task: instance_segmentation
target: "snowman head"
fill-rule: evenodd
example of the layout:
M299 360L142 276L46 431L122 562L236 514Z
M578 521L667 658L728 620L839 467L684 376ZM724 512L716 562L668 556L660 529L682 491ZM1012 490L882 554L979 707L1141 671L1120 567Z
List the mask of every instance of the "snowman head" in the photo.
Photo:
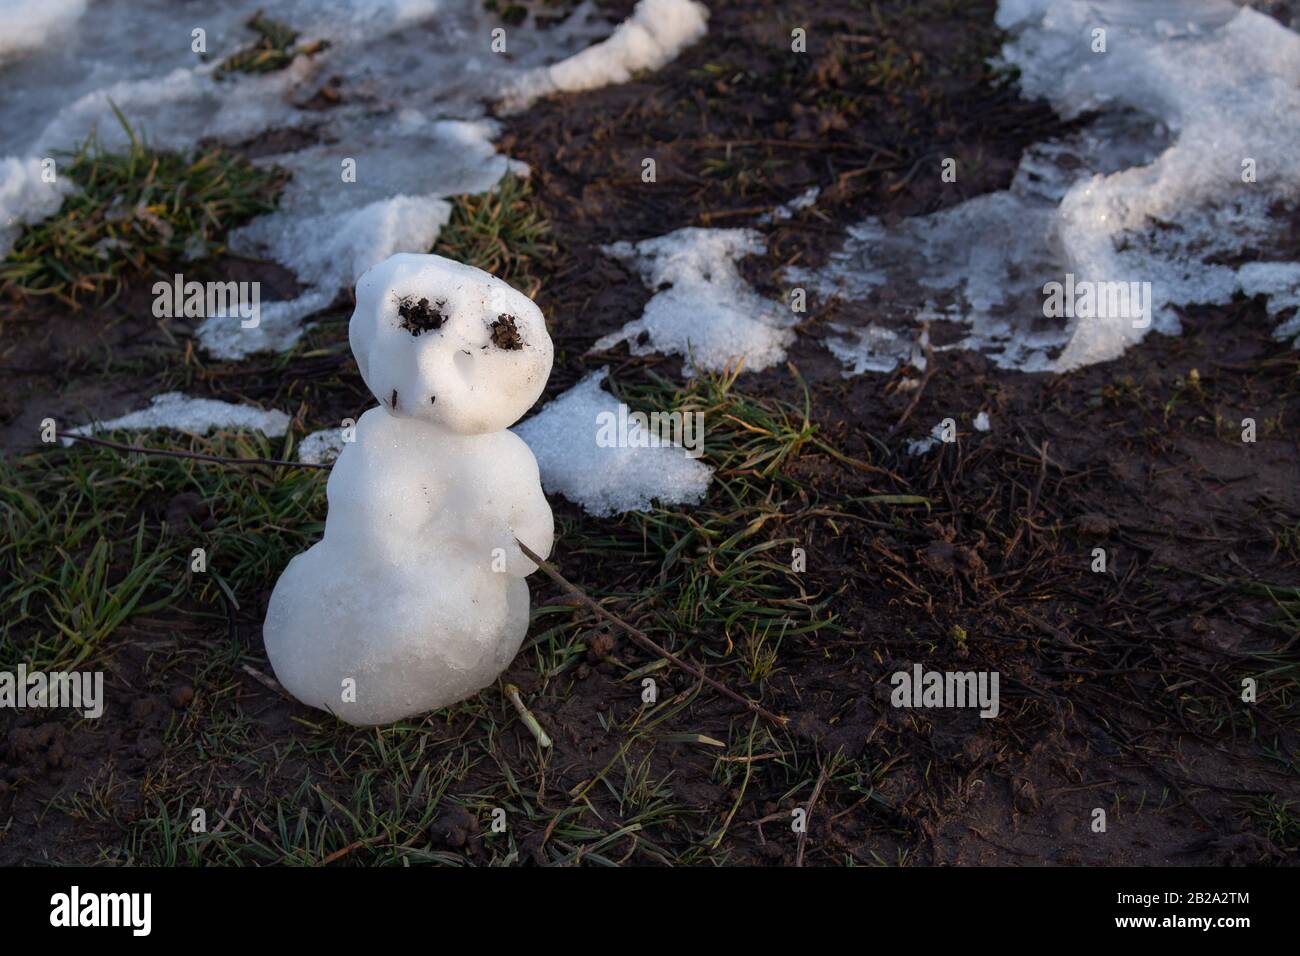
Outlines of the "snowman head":
M349 341L364 381L379 402L393 415L426 420L463 435L501 431L517 421L540 396L552 368L553 350L542 313L530 299L501 280L481 270L435 255L396 254L367 270L356 285L356 306L349 325Z

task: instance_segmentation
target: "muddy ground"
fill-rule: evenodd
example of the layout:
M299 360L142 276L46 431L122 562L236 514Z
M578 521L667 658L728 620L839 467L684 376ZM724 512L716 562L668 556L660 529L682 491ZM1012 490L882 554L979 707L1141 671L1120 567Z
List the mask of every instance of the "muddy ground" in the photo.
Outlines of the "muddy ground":
M508 673L555 742L541 763L532 737L500 699L440 715L388 741L416 762L371 755L387 737L338 729L268 688L258 625L274 574L222 622L183 606L120 628L107 655L109 709L92 723L0 712L0 862L260 862L293 809L345 820L368 773L385 827L342 824L305 857L317 862L466 861L795 864L1294 864L1300 849L1295 608L1258 585L1296 586L1300 569L1300 357L1270 337L1273 325L1258 302L1187 311L1182 338L1151 337L1117 361L1058 376L1007 373L972 352L935 352L926 369L847 378L818 340L827 320L866 321L866 308L812 301L787 367L741 377L744 391L802 403L804 380L818 433L875 471L845 469L815 450L792 463L791 474L819 502L886 494L925 496L928 508L857 505L830 521L797 509L765 532L801 543L809 556L803 585L837 626L783 637L775 669L755 682L730 666L719 634L682 635L686 649L790 723L768 734L744 709L671 669L659 672L661 696L682 695L664 727L729 743L725 754L673 738L624 748L610 729L642 707L614 662L636 667L654 659L616 632L588 639L584 660L557 680L539 677L536 657L522 653ZM638 314L651 292L598 246L689 226L739 226L814 184L823 190L816 206L765 230L769 253L743 264L749 280L776 299L783 265L821 263L851 224L872 213L894 221L1006 186L1024 148L1062 128L1045 104L1021 102L1009 80L984 65L999 42L988 3L806 3L798 10L812 53L789 54L790 11L782 4L713 2L709 36L665 69L622 86L546 102L506 121L501 150L528 163L558 251L538 295L557 346L548 398L605 363L616 377L681 376L677 359L586 353L593 341ZM98 315L67 316L22 306L5 326L4 448L16 453L45 414L118 413L158 390L157 360L190 392L287 408L313 427L371 404L345 353L226 367L199 362L181 325L141 320L139 290ZM889 676L920 661L929 670L998 671L1002 714L892 708ZM635 593L642 570L559 540L554 558L566 576L596 595ZM183 851L174 827L193 803L213 807L238 849ZM624 519L600 523L556 499L561 527L627 539L638 526ZM948 416L958 422L959 441L913 457L903 447ZM511 799L511 855L490 842L485 813ZM395 809L385 773L408 782L391 789L428 805L412 819ZM442 769L440 791L409 783L420 760ZM293 281L271 265L243 264L264 280L290 293ZM622 793L588 785L622 760ZM534 605L559 600L559 588L535 575ZM659 610L610 604L643 627ZM939 158L959 159L959 182L940 182ZM337 338L348 304L339 303L321 334ZM652 798L628 801L629 780L645 778ZM657 183L640 181L644 157L657 159ZM789 826L795 808L808 810L806 837ZM1242 442L1242 418L1257 421L1257 441ZM1255 702L1241 700L1246 677L1259 684ZM976 412L989 412L992 431L973 430ZM150 521L177 504L157 501Z

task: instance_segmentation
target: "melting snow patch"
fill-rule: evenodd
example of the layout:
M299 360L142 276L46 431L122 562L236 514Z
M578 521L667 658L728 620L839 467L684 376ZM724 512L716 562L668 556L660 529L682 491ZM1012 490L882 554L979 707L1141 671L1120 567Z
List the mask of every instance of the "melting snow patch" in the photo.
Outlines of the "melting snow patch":
M301 336L304 330L302 323L304 318L329 306L333 298L333 292L311 290L292 300L269 302L261 305L258 326L244 329L237 315L217 315L206 317L196 330L196 336L205 350L214 358L221 360L237 360L259 351L281 351L289 349Z
M308 291L295 300L264 307L260 327L249 330L220 317L207 320L198 331L199 340L214 358L236 359L258 351L287 349L302 335L302 318L328 306L338 291L351 287L368 268L399 252L424 252L431 248L452 210L445 196L490 190L508 170L526 174L527 167L497 154L491 142L498 129L492 121L430 121L409 107L384 127L375 143L348 150L358 172L357 181L326 190L319 188L322 169L338 179L336 148L317 147L268 159L295 173L276 212L259 218L231 234L231 249L242 254L273 259L293 270ZM426 189L422 195L405 195L403 189Z
M810 207L814 205L820 193L820 187L814 185L793 199L774 208L770 213L766 213L759 217L757 221L762 224L788 220L797 212Z
M868 371L882 373L890 372L901 363L909 363L923 372L926 366L925 348L929 345L928 334L924 331L916 338L901 335L892 330L873 323L861 327L835 322L827 324L833 334L825 339L827 347L846 367L842 377L848 378Z
M931 450L934 446L942 441L943 431L943 424L936 424L930 434L920 439L909 441L907 448L908 454L915 456L923 455Z
M1115 358L1152 329L1175 335L1180 329L1177 305L1227 303L1235 294L1264 295L1274 316L1300 305L1300 265L1269 252L1283 248L1300 192L1300 169L1292 159L1300 145L1300 36L1263 14L1219 0L1160 0L1140 6L1117 0L1002 0L997 23L1012 34L1001 57L1020 71L1023 94L1046 97L1065 119L1100 110L1101 116L1077 135L1027 150L1011 188L891 227L873 218L852 230L843 248L818 271L790 270L789 278L827 295L870 302L890 320L890 331L926 317L965 324L969 334L948 346L986 351L1003 368L1064 370ZM844 329L837 353L855 371L870 370L901 354L873 332L862 349ZM1062 314L1050 314L1048 284L1054 282L1080 291ZM1276 331L1282 338L1300 333L1300 321L1292 317ZM1098 29L1106 31L1106 52L1093 50ZM1242 250L1251 250L1259 261L1240 264Z
M990 430L991 426L990 418L987 412L981 411L974 418L972 424L975 430L981 432L986 432Z
M306 436L298 446L298 457L300 461L313 464L322 464L334 461L344 448L344 430L340 428L332 428L314 432Z
M14 157L0 158L0 257L6 254L18 236L21 225L36 222L56 212L69 188L65 178L56 178L54 183L45 182L42 173L42 162L35 158L21 160Z
M256 160L283 166L294 173L276 211L231 234L229 247L239 254L272 258L294 270L306 291L297 300L267 305L258 329L210 316L198 332L201 343L217 358L234 359L257 351L288 348L299 337L303 318L327 306L369 266L396 252L427 252L450 213L447 197L490 189L508 169L523 174L527 168L495 153L496 124L484 117L484 104L507 82L583 50L609 25L592 25L589 8L574 12L563 25L547 30L511 29L509 62L491 49L487 38L500 21L469 0L284 0L270 14L299 32L304 40L326 39L330 45L313 56L297 56L286 69L262 75L218 72L221 61L254 39L246 23L261 2L234 0L198 17L187 6L143 0L100 0L88 7L74 29L35 38L30 54L5 65L5 89L24 92L0 101L0 141L16 155L0 159L0 252L4 252L20 225L54 212L49 190L33 190L36 160L79 145L94 129L105 148L120 149L127 140L113 113L114 103L153 147L185 150L205 138L236 144L270 132L287 133L292 149ZM676 0L653 0L651 9L672 17L615 34L633 69L659 62L646 48L667 41L683 15ZM302 109L335 76L336 102L327 110ZM19 10L38 9L41 17L74 5L51 0L41 4L19 3ZM203 27L209 58L202 59L190 48L191 30ZM158 43L158 36L185 37L185 43ZM23 30L37 34L36 15Z
M704 499L713 470L677 446L640 446L641 428L630 422L626 447L602 447L597 441L601 413L619 414L619 401L600 387L607 376L607 368L592 373L544 407L541 412L512 429L530 447L537 460L545 491L563 495L594 516L607 516L634 510L647 511L655 499L662 504L696 504Z
M260 431L271 438L285 435L290 419L288 415L277 410L265 411L244 405L238 405L210 399L192 398L177 392L168 392L153 397L150 407L103 422L95 422L68 430L72 434L89 435L96 431L172 429L197 434L205 434L214 429L244 429ZM71 439L63 439L64 445L71 444Z
M600 338L593 347L604 350L626 340L635 356L656 353L687 356L687 376L698 370L720 370L740 358L748 370L758 371L784 360L787 347L794 341L796 317L787 309L758 295L741 277L735 265L738 258L766 251L757 233L751 230L685 228L666 235L636 243L621 242L602 248L609 255L634 264L648 288L656 290L640 318L625 325L621 331Z
M503 97L503 104L509 111L525 108L537 99L558 92L579 92L627 82L638 71L658 69L675 59L682 50L701 39L707 32L708 8L693 0L639 0L630 18L620 24L608 38L560 62L525 73L510 84Z
M821 270L787 269L787 279L822 295L866 302L886 321L860 326L832 322L827 345L846 366L846 375L888 371L916 357L924 347L917 329L927 322L965 326L967 331L934 351L962 348L986 352L1000 367L1039 372L1051 368L1052 355L1069 341L1066 323L1044 318L1042 284L1063 275L1056 257L1053 231L1060 200L1078 176L1153 158L1161 137L1148 121L1126 114L1100 123L1061 142L1032 147L1026 152L1009 189L980 196L934 214L908 219L891 228L875 216L849 228L847 240ZM1113 145L1116 138L1125 144L1122 152Z
M86 9L86 0L0 0L0 18L5 26L0 33L0 62L16 57L28 51L40 48L78 20Z

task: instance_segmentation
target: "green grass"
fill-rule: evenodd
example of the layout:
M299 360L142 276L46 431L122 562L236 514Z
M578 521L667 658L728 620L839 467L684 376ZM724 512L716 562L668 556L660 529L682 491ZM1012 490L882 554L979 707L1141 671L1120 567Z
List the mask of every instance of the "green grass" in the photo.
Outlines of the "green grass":
M106 151L93 134L74 152L61 154L60 173L76 185L56 213L39 223L25 226L0 268L0 291L20 296L50 296L74 307L116 298L128 280L150 274L171 277L165 268L223 252L222 243L228 230L273 209L288 175L281 170L256 166L221 148L187 154L150 148L119 113L118 117L130 140L125 152Z
M720 787L750 787L806 799L819 768L783 731L741 714L705 726L695 712L714 692L677 674L656 702L594 714L595 769L555 790L564 769L523 730L511 704L493 688L447 710L385 728L352 729L327 716L294 710L289 731L269 729L261 715L282 708L246 678L245 667L266 671L260 645L227 629L231 615L247 625L288 559L320 537L327 472L276 467L232 468L80 445L0 459L0 609L0 666L57 667L102 662L123 642L146 646L166 635L139 686L161 693L181 675L198 690L192 705L169 720L162 755L138 781L104 774L61 796L50 809L122 836L102 849L103 860L167 864L510 864L533 859L549 864L722 863L729 859L726 834L737 825L731 798L719 813L692 808L674 792L681 753L703 762L704 775ZM864 466L838 455L800 407L743 394L732 375L705 375L682 386L651 377L624 381L619 391L634 407L705 411L705 462L717 470L710 496L699 509L658 508L612 521L581 518L567 523L555 557L566 568L579 561L589 570L576 578L597 600L753 697L780 672L782 650L794 634L836 626L822 596L809 594L788 560L794 530L854 506L853 500L829 501L791 472L809 454L850 470ZM522 662L536 675L525 701L548 716L570 696L593 622L577 607L537 602ZM237 432L204 438L164 432L125 437L138 443L242 457L293 457L292 443ZM614 658L631 702L640 694L640 674L665 681L668 670L630 645ZM454 807L462 807L481 827L468 848L430 839L431 828ZM182 491L200 495L212 514L206 527L162 525L168 501ZM208 572L190 571L192 548L208 549ZM197 806L207 813L207 832L193 833L190 814ZM491 813L507 813L507 832L490 832Z
M247 26L258 35L258 40L242 48L222 61L217 70L218 76L236 72L259 74L277 71L286 68L297 55L313 55L328 47L327 41L315 41L298 46L294 45L299 36L298 32L282 22L264 16L259 12L248 21Z
M1266 582L1228 579L1206 574L1199 574L1203 579L1221 587L1231 587L1245 594L1268 599L1277 609L1277 616L1269 624L1292 638L1287 644L1293 645L1300 640L1300 586L1270 584Z
M226 597L246 601L272 583L291 555L309 545L323 527L325 472L280 468L224 468L185 459L126 455L101 447L81 445L0 459L0 599L0 666L12 666L21 660L33 667L69 667L97 656L115 632L137 616L180 612L188 603L198 606L200 615L224 622ZM218 435L211 439L155 436L145 436L152 445L186 448L237 457L275 457L268 441L257 435ZM214 526L199 530L187 518L179 528L163 524L167 503L180 492L196 493L209 504ZM190 570L192 549L205 548L207 571L198 574Z
M1265 836L1276 846L1290 853L1300 852L1300 801L1270 797L1256 802L1250 812L1263 831Z
M467 263L501 278L531 297L536 295L540 287L539 276L547 271L557 250L550 237L549 224L533 194L530 181L509 173L493 189L485 193L454 196L451 217L440 233L432 252Z
M637 590L614 593L631 607L650 612L640 626L671 649L695 641L706 655L738 662L752 677L770 676L780 657L773 652L785 638L835 626L826 609L829 595L810 594L793 563L793 548L808 544L803 532L814 522L830 520L867 500L835 495L824 497L788 467L803 455L815 455L844 470L871 469L872 465L844 456L819 436L806 400L801 408L776 399L749 396L736 387L737 371L700 375L682 386L651 375L643 383L615 386L620 398L635 410L703 412L706 432L703 461L716 470L708 498L699 506L660 507L598 524L586 522L564 528L567 552L620 565ZM884 504L924 505L925 498L892 498Z

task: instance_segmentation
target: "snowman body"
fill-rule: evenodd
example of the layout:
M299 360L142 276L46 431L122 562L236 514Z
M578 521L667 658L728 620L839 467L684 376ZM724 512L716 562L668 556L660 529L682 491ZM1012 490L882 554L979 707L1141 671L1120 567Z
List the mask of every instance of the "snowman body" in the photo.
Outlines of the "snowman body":
M294 697L355 724L384 724L463 700L491 683L513 659L528 629L530 595L524 577L536 567L518 548L516 538L544 557L550 552L554 525L531 450L507 428L534 403L549 374L553 350L540 312L529 299L487 273L435 256L398 255L374 267L359 280L349 337L363 377L382 405L365 412L336 462L327 485L328 511L323 539L289 563L273 591L264 628L265 645L278 680Z

